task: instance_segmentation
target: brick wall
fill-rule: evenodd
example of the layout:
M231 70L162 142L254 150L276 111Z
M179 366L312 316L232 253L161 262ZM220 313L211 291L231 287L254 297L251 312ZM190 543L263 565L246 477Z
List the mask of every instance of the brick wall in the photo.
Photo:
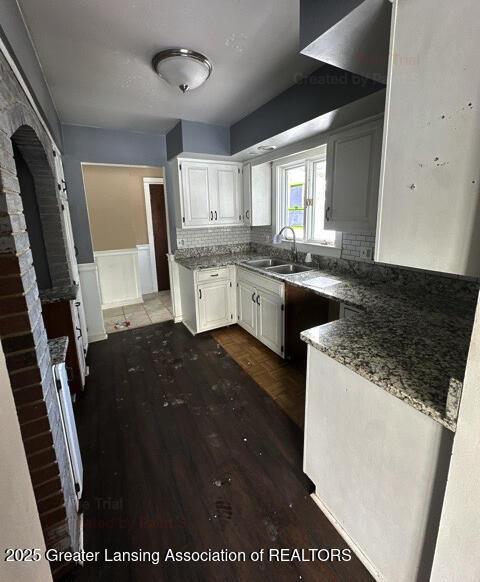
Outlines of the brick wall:
M79 539L79 521L65 442L62 429L59 405L51 365L32 256L26 227L20 190L13 153L12 137L15 140L33 176L44 233L47 255L53 283L59 285L71 283L61 218L60 203L52 169L54 165L50 141L4 58L0 55L0 326L0 337L5 355L23 441L46 544L47 547L78 549Z

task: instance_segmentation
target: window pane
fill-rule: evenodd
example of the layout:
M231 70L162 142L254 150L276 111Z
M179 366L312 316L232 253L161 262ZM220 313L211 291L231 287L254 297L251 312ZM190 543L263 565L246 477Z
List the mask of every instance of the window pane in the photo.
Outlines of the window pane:
M305 167L302 163L302 166L286 169L287 203L287 225L292 227L295 230L296 238L300 240L304 239L305 211Z
M334 230L324 230L325 200L325 190L326 184L325 179L326 165L326 161L318 161L313 164L313 241L328 244L334 245L336 234Z

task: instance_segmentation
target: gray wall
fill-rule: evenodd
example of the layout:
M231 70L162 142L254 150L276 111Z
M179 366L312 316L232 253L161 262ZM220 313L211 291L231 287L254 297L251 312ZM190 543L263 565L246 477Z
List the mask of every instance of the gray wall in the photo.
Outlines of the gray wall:
M78 263L93 263L93 252L81 166L81 162L134 165L165 166L166 160L166 140L164 135L146 134L124 131L110 130L68 125L63 125L64 151L63 161L68 190L70 209L75 241L78 251ZM174 221L174 216L170 216L170 220Z
M183 141L182 122L181 120L166 134L166 139L167 157L169 160L183 152Z
M230 155L230 133L229 128L217 125L188 121L182 120L183 147L185 152L190 153L199 153L215 155Z
M228 127L204 123L185 120L180 120L177 124L167 135L167 155L169 160L182 153L198 153L210 155L230 155L230 131Z
M36 102L37 106L42 114L58 146L62 148L62 135L60 122L41 68L17 4L16 0L0 0L0 35L20 71Z
M231 153L235 154L270 137L274 136L377 91L384 89L384 85L329 65L324 65L306 79L301 79L294 85L264 105L245 117L230 128Z
M300 51L343 18L363 2L363 0L300 0Z

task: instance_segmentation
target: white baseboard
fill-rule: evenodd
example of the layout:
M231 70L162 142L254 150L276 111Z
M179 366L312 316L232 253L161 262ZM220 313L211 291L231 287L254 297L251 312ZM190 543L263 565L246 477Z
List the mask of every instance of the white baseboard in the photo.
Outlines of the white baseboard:
M174 317L173 321L175 322L173 323L181 323L183 320L181 316L177 317Z
M110 309L113 308L118 307L122 307L132 305L140 304L144 303L143 298L142 297L132 300L122 300L109 303L106 303L102 304L102 310Z
M363 552L353 539L348 534L326 506L316 494L312 492L311 497L316 504L352 550L356 556L363 564L377 582L385 582L385 578L381 574L375 567L369 559Z
M94 342L102 341L108 338L108 336L105 332L104 334L91 335L91 334L88 335L89 343L96 343Z

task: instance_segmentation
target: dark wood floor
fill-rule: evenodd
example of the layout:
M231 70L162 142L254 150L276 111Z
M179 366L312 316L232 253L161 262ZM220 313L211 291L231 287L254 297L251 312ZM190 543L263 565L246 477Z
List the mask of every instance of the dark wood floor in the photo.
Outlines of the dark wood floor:
M193 338L182 325L168 322L139 329L118 333L90 347L90 375L85 396L77 403L77 416L85 473L85 549L95 551L137 550L160 551L162 558L167 550L188 551L225 548L248 552L262 548L346 548L345 544L308 495L309 484L302 471L302 432L278 406L224 351L209 334ZM74 580L209 582L232 581L371 581L370 577L358 560L354 557L351 562L215 563L198 564L176 563L99 563L85 566L73 575Z

